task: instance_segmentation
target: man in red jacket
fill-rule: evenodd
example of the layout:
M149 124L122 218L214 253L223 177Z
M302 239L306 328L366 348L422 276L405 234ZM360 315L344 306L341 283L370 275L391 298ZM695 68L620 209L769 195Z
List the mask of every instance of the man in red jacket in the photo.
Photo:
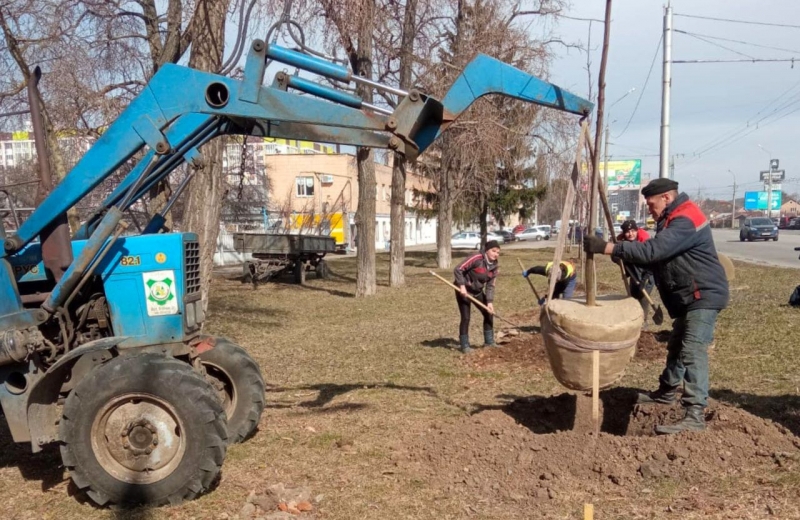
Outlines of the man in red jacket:
M629 278L630 292L632 297L638 300L643 310L646 325L650 306L643 293L651 294L654 284L653 276L650 270L643 266L635 265L631 263L624 263L626 274ZM650 239L650 235L644 230L639 228L634 220L627 220L621 224L622 231L616 241L644 242Z

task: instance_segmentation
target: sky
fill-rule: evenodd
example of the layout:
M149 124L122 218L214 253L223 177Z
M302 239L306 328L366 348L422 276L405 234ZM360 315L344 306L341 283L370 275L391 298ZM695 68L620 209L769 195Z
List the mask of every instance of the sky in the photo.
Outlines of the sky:
M673 0L673 29L694 34L673 33L672 60L720 59L799 59L794 68L789 62L672 64L671 131L670 153L675 155L675 180L693 197L731 199L735 178L738 199L746 192L763 189L758 172L767 169L771 158L777 158L786 173L785 192L800 192L800 37L800 2L781 0ZM613 159L642 159L642 173L658 177L662 86L662 45L664 0L613 0L606 83L606 120L610 122L609 156ZM600 67L603 31L603 24L562 18L554 31L565 41L582 45L584 50L553 47L559 56L552 63L550 81L582 97L588 94L587 56L585 50L591 24L591 68L594 96ZM574 0L568 16L603 20L606 3L601 0ZM678 15L687 15L747 21L752 23L732 23ZM757 25L751 22L792 25L788 27Z

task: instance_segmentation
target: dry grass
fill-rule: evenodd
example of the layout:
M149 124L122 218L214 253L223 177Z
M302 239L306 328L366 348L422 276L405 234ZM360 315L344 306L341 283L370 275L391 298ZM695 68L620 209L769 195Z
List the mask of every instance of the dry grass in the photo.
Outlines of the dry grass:
M24 447L7 447L0 457L1 499L12 518L217 518L238 513L248 493L278 482L306 485L325 496L317 517L335 519L368 518L452 518L466 516L463 506L443 492L394 472L391 447L398 441L410 442L436 422L447 421L479 406L494 406L511 396L548 395L564 391L548 371L526 371L494 366L484 372L462 362L456 350L458 315L452 291L426 273L436 267L433 253L408 253L406 287L398 289L381 286L376 297L353 299L355 260L342 258L330 262L335 276L328 281L310 278L305 287L273 282L253 290L250 285L223 279L216 282L206 331L233 338L246 347L261 366L268 384L268 406L256 435L249 442L230 448L218 489L196 500L178 507L122 512L99 510L68 495L57 453L31 456ZM796 363L800 349L795 337L797 310L783 306L797 281L799 271L738 264L732 306L721 315L711 374L715 396L784 423L796 435L800 433L798 386ZM552 250L504 252L496 302L496 311L525 325L535 324L534 299L517 266L516 255L528 266L552 258ZM654 384L662 362L632 364L623 384L646 389ZM599 286L623 291L616 266L605 259L599 261ZM388 255L378 255L379 280L388 280ZM563 514L580 511L580 505L565 502L553 506ZM796 473L783 477L775 488L799 481ZM473 320L472 338L481 338L479 314ZM668 485L653 500L669 502ZM543 293L545 279L533 279ZM614 510L625 510L625 504L615 503Z

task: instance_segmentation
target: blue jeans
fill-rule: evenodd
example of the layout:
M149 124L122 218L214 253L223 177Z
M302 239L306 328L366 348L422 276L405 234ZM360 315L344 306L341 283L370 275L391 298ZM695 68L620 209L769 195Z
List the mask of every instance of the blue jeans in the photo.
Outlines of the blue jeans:
M674 388L684 382L684 390L681 402L683 406L707 406L709 387L709 377L708 346L712 343L714 334L715 324L719 311L711 309L700 309L687 312L686 316L675 319L668 344L666 366L660 378L660 383L664 386Z
M577 277L578 276L574 275L566 280L560 281L556 283L554 290L553 299L568 299L572 297L574 293L577 283Z

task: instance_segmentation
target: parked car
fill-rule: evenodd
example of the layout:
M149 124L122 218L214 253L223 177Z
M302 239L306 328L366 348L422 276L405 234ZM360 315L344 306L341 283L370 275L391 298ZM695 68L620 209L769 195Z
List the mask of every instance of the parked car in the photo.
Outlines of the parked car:
M517 236L511 231L503 230L499 230L501 231L495 231L494 233L503 237L505 243L506 242L513 242L518 240Z
M487 231L487 236L486 241L492 240L496 240L498 243L502 244L506 241L503 235L499 233L495 232Z
M778 227L780 229L785 229L789 228L790 224L793 219L793 217L784 216L779 218Z
M764 217L754 217L752 218L746 218L740 231L739 236L740 241L766 240L770 240L778 241L778 227L770 218Z
M539 225L535 226L531 226L534 227L544 230L548 237L552 234L552 227L549 225Z
M480 249L481 241L481 237L479 233L475 232L461 232L451 236L451 249Z
M538 227L534 227L526 229L522 232L516 235L518 239L523 241L530 240L534 241L549 240L550 236L545 230L537 226Z
M789 229L800 229L800 217L795 217L790 220L790 221L787 227Z

